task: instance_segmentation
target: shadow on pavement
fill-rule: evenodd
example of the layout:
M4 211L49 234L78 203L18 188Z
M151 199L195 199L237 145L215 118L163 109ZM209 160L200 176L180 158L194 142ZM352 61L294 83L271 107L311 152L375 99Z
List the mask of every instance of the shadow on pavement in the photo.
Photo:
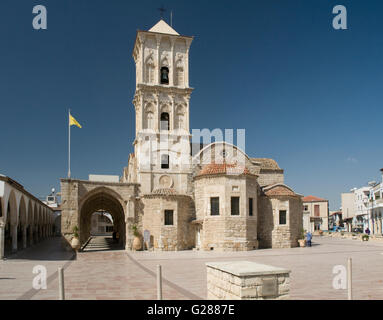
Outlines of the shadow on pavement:
M48 239L46 239L32 246L17 252L18 253L10 254L5 256L4 260L31 260L50 261L71 260L75 259L75 252L66 250L63 246L62 237L58 236Z

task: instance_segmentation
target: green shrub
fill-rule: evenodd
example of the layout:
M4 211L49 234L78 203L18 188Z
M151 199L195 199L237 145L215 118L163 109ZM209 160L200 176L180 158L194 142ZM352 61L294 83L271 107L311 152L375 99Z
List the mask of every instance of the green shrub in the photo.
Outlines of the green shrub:
M133 233L135 237L138 237L139 235L138 229L136 225L132 225L132 227Z
M73 228L73 236L76 238L80 237L79 236L78 232L79 230L77 226L76 226L74 227Z

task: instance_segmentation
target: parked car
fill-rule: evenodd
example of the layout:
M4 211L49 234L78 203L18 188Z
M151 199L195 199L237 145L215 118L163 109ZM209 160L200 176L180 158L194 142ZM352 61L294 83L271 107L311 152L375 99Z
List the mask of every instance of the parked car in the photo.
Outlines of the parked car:
M354 227L356 228L352 228L352 232L357 233L363 233L363 228L361 227Z
M343 231L344 233L345 229L344 227L334 226L332 231L337 232L339 232Z

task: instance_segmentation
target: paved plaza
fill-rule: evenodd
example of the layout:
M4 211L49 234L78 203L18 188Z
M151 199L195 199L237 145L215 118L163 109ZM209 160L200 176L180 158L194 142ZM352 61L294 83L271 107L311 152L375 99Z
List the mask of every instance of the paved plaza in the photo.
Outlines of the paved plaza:
M76 257L61 249L60 238L49 239L6 260L0 262L0 299L58 299L58 284L57 269L60 265L65 268L66 299L156 299L156 285L155 274L157 264L162 265L164 279L163 290L164 299L205 299L207 294L205 262L246 260L291 269L291 288L290 295L292 299L347 299L347 290L334 290L332 286L334 276L332 272L334 265L346 265L348 256L353 259L353 286L355 299L383 299L383 242L362 242L357 240L320 237L314 237L313 247L309 248L271 249L242 252L208 252L190 251L168 252L128 252L121 250L96 250L78 253ZM35 265L45 265L48 272L47 289L37 291L32 288L33 275L32 270Z

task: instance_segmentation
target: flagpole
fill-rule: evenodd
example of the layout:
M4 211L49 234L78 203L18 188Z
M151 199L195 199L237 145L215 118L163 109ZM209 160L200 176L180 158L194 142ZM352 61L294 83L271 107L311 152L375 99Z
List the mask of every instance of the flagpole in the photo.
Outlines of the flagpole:
M70 164L70 160L71 144L71 133L70 116L70 110L69 108L68 119L68 123L69 141L68 145L69 149L68 156L68 176L69 180L71 177Z

